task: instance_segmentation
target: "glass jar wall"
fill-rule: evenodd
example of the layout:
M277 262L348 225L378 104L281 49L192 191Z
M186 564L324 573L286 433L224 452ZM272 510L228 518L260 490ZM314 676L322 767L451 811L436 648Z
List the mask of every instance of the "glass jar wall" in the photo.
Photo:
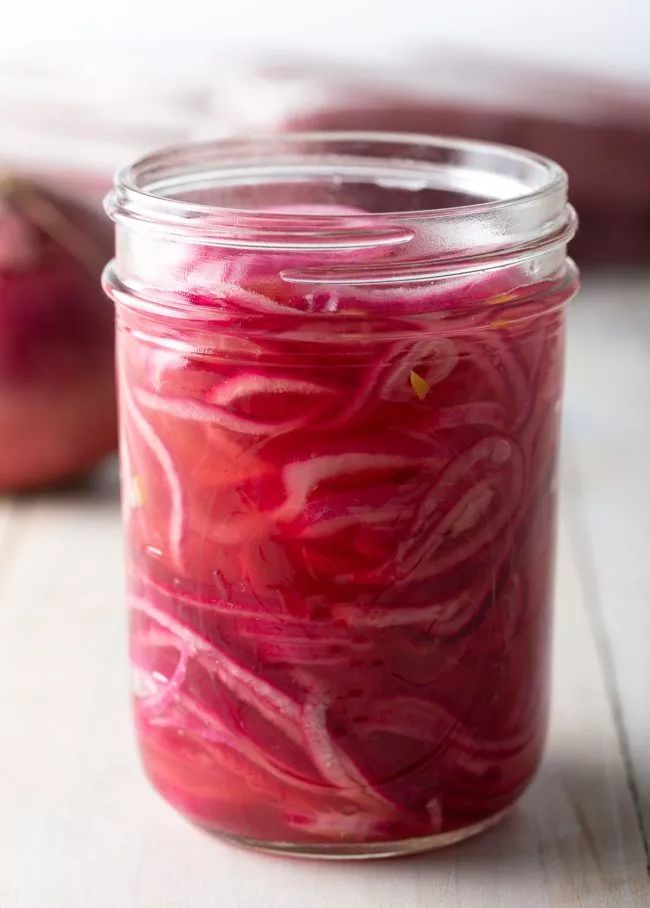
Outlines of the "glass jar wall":
M577 287L576 273L565 252L575 225L563 172L549 161L517 150L471 142L382 134L307 134L183 147L152 156L120 174L106 207L117 223L117 257L106 270L105 285L117 306L122 473L136 726L145 770L163 796L188 817L230 838L266 850L336 857L382 856L421 850L462 839L496 821L522 793L540 763L547 718L552 575L565 304Z

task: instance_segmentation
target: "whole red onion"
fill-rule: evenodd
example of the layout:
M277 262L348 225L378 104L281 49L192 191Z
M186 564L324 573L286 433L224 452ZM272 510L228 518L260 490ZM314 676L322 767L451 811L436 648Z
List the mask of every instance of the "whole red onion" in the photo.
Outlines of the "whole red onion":
M116 445L112 311L100 287L101 269L112 253L111 229L100 214L21 179L0 175L0 490L25 489L67 481L84 474Z

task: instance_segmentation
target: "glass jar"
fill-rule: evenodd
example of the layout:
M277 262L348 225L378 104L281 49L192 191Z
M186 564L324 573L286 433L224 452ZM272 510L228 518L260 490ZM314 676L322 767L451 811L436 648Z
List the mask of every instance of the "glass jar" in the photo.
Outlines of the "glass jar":
M119 174L106 208L117 223L117 256L105 272L105 287L117 306L122 471L135 720L144 766L156 789L183 814L232 840L265 850L329 857L390 856L460 841L497 821L526 788L541 758L547 718L552 575L565 304L577 288L577 274L565 251L576 226L563 171L548 160L506 146L394 134L314 133L186 146L148 157Z

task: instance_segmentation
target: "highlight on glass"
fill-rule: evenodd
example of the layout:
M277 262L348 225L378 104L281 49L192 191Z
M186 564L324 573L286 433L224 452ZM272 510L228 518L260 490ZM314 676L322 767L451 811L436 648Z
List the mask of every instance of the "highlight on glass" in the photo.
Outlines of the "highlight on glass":
M564 172L547 159L505 146L430 137L363 133L311 133L190 145L152 155L120 173L106 207L117 226L117 255L105 271L105 286L117 307L121 456L135 722L144 767L155 788L185 816L235 841L266 850L332 857L388 856L438 847L477 833L503 816L528 785L541 759L547 722L552 581L565 306L577 289L577 273L565 250L576 227Z

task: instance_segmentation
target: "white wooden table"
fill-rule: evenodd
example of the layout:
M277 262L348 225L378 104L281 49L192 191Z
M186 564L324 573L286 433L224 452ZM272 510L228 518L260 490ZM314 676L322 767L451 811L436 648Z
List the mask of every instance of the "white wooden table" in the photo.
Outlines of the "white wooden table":
M336 864L267 857L235 849L187 824L150 791L139 770L131 735L126 684L120 533L114 468L106 470L89 489L0 502L0 908L368 908L592 906L650 906L650 878L647 867L650 814L650 273L626 276L592 275L571 313L556 634L555 696L551 734L544 768L518 808L497 829L452 849L405 860Z

